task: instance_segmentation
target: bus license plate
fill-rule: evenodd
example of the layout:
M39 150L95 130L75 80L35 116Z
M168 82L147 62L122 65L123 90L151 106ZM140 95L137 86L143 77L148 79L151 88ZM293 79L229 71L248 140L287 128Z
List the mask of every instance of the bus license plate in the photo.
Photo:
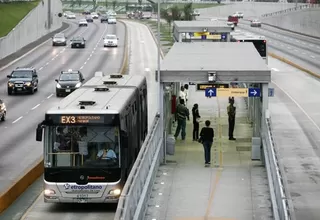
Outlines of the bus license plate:
M66 89L66 92L71 92L71 90L70 89Z
M77 197L77 202L80 203L87 203L88 201L88 194L78 194Z

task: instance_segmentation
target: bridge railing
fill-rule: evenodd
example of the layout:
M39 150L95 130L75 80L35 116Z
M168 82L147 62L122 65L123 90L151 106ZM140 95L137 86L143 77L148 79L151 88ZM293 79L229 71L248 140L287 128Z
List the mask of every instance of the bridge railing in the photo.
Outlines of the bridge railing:
M162 147L163 141L160 123L160 116L158 113L155 118L149 133L146 138L135 162L130 173L123 190L119 201L114 220L142 220L145 213L147 203L154 179L156 175L160 162L160 150Z
M286 9L274 12L268 13L261 15L261 17L267 17L279 15L287 13L292 12L298 11L311 8L319 8L320 6L320 4L303 4L305 5L300 5L296 7Z
M275 220L296 220L292 203L289 195L287 191L286 192L287 186L287 182L284 175L284 171L279 161L275 142L273 136L272 131L272 127L271 118L269 113L267 110L263 128L264 128L263 133L263 149L264 161L267 172L272 205L273 209L274 217Z

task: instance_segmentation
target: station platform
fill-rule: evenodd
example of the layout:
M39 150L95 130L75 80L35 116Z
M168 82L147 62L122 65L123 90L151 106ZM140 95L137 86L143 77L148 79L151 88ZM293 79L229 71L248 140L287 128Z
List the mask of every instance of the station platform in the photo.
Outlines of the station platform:
M194 103L198 103L201 117L200 130L204 125L205 120L210 120L215 132L215 136L214 143L211 150L211 167L205 167L203 148L201 144L192 140L192 117L187 123L187 136L185 141L182 141L180 135L176 141L175 155L171 156L167 156L167 163L159 168L149 201L148 207L145 216L144 220L249 220L262 219L267 220L272 219L272 213L268 183L266 171L261 162L251 160L251 143L252 129L250 124L247 120L247 112L244 100L243 98L235 98L235 105L237 109L235 130L234 134L237 141L228 141L228 134L227 109L228 102L228 98L206 98L203 91L195 91L195 86L190 86L189 91L189 99L187 105L191 114L191 110Z

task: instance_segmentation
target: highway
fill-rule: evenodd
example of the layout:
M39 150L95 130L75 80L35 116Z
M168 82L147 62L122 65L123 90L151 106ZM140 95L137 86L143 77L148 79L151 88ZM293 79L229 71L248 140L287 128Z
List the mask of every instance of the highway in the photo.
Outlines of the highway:
M71 49L70 44L66 47L52 47L51 41L47 42L25 57L17 62L1 70L2 79L0 81L0 96L6 103L8 112L6 121L0 124L0 137L2 141L0 147L0 173L1 179L0 192L4 192L17 178L25 173L25 169L29 168L36 161L42 156L42 144L35 141L35 129L37 124L43 120L45 111L52 106L57 104L61 98L55 96L55 80L59 75L61 70L76 69L81 70L86 80L92 77L96 71L102 71L106 73L110 73L119 72L121 66L124 53L125 35L125 28L123 24L119 22L115 25L100 24L100 21L96 21L87 27L78 28L77 21L71 21L71 26L66 32L69 41L74 36L82 35L86 40L86 49ZM39 78L39 91L32 95L18 95L8 96L6 84L7 82L6 76L15 68L21 66L33 66L37 69ZM103 48L103 37L107 34L117 34L119 38L119 44L118 48ZM43 203L41 199L41 208L47 208L51 210L53 206L47 206L43 207ZM80 220L80 217L75 218Z
M288 59L293 62L316 73L320 72L320 66L319 62L320 56L320 40L313 38L288 32L264 25L262 25L262 28L258 28L250 27L250 22L242 20L240 20L238 27L243 30L265 36L267 40L269 51Z

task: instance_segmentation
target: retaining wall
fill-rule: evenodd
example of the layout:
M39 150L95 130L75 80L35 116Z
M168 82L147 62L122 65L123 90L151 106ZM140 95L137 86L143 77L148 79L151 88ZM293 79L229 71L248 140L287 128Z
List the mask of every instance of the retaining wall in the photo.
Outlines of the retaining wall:
M0 60L16 52L25 46L29 44L43 36L61 27L62 25L62 18L58 18L58 13L62 12L62 4L60 0L42 0L37 7L32 10L7 36L0 38Z

